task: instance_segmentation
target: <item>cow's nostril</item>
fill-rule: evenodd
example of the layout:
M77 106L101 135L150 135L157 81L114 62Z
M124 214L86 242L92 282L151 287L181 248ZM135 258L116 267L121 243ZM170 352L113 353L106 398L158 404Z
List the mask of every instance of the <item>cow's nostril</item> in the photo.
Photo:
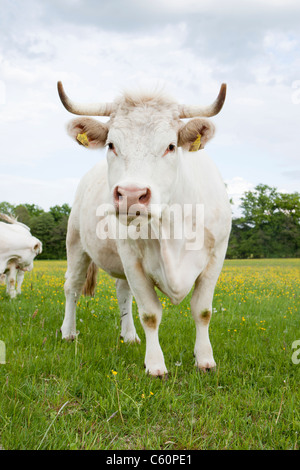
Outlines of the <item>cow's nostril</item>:
M117 202L123 199L123 196L121 192L119 191L119 187L116 187L114 191L114 200Z
M139 202L141 202L143 204L149 201L150 197L150 191L147 187L147 190L146 188L144 194L142 194L139 198Z

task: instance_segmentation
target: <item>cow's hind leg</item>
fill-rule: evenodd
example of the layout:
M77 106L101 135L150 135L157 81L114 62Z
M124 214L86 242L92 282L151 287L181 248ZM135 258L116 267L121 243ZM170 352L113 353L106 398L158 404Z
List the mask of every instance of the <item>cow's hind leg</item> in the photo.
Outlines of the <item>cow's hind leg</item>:
M140 340L136 332L132 315L132 299L133 297L129 286L127 281L122 279L116 279L116 288L118 303L120 311L121 327L121 336L124 340L124 342L136 342L140 343Z
M63 323L61 327L62 338L68 340L72 340L76 337L78 333L76 330L76 306L81 294L84 283L85 283L87 270L90 262L90 257L83 251L79 237L76 240L74 236L68 247L68 266L66 274L66 279L64 287L66 303L65 304L65 314Z
M191 310L195 321L196 329L196 338L194 351L196 366L201 370L206 371L215 368L216 364L213 356L213 352L209 337L209 325L212 314L212 303L215 286L222 268L224 257L220 256L213 256L204 271L197 279L191 300Z

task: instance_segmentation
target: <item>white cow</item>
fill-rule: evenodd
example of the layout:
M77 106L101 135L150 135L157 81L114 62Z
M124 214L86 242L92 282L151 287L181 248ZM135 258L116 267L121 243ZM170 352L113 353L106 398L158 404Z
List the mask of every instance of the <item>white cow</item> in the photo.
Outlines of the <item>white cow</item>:
M196 326L196 338L194 352L197 367L205 371L216 367L208 333L214 289L224 261L231 227L231 211L224 183L214 164L202 149L206 143L214 134L214 126L210 121L199 117L211 117L219 112L225 99L227 85L223 84L215 103L206 107L180 105L163 94L126 93L112 103L89 105L81 105L70 100L59 81L58 89L61 100L68 111L80 115L110 116L110 120L105 123L86 117L80 117L70 122L67 132L78 142L87 147L94 149L107 146L107 161L101 161L85 175L79 185L69 220L67 238L67 252L68 264L65 286L66 305L64 320L61 329L63 338L72 339L76 336L76 304L81 293L88 269L96 265L116 278L116 287L121 316L121 334L126 342L139 341L131 314L132 294L135 298L146 339L145 369L152 376L163 376L168 373L159 341L158 332L162 314L162 307L155 290L155 286L168 296L173 304L179 304L194 287L191 303L191 310ZM104 226L120 228L117 234L107 228L105 237ZM199 116L186 122L181 119ZM144 236L137 237L139 230Z
M4 214L0 214L0 218L8 223L0 222L0 272L2 283L3 281L3 275L6 275L6 290L11 298L15 298L17 294L21 294L21 287L24 277L25 272L33 270L33 261L36 256L42 252L42 243L35 237L31 235L29 227L10 216Z

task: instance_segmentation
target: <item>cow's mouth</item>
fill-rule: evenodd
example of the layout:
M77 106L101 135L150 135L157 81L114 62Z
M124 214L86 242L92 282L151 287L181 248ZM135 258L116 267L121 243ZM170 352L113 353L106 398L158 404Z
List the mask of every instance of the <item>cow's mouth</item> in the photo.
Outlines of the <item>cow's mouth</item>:
M151 212L149 208L141 207L143 208L131 210L129 207L128 211L121 210L118 208L116 208L116 215L122 224L127 225L135 221L136 222L143 224L151 220Z

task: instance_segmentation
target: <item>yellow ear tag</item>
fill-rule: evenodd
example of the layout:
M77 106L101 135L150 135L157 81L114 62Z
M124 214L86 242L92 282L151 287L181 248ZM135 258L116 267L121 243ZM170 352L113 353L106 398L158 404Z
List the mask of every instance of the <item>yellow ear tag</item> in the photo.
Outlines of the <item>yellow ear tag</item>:
M80 143L86 147L90 146L89 145L89 142L87 136L87 134L85 133L81 134L79 134L77 135L77 139Z
M189 150L190 151L194 152L199 150L201 145L201 136L199 133L196 139L192 144Z

